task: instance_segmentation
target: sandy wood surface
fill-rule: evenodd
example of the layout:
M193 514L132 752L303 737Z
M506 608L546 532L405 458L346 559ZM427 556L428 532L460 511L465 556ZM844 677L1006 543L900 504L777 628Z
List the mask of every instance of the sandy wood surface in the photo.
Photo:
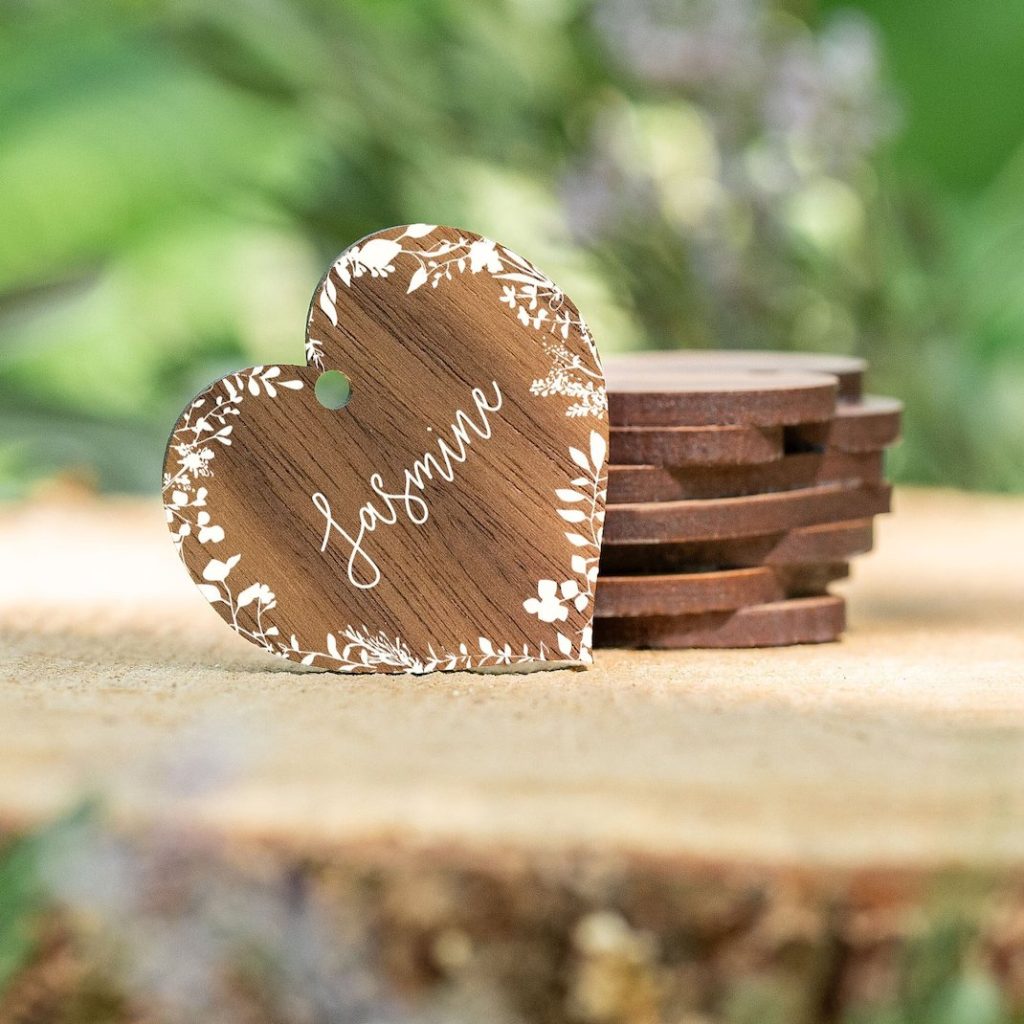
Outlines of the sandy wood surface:
M266 657L229 632L196 592L170 548L157 501L39 502L0 511L0 820L20 823L46 819L88 791L102 791L128 817L169 807L242 838L268 838L297 848L387 840L477 849L499 844L534 850L625 851L728 862L829 867L1006 865L1024 858L1024 501L905 490L895 497L896 514L879 522L876 553L858 561L851 581L838 587L851 600L850 629L842 644L768 651L651 653L600 651L593 670L516 676L346 677L306 671Z

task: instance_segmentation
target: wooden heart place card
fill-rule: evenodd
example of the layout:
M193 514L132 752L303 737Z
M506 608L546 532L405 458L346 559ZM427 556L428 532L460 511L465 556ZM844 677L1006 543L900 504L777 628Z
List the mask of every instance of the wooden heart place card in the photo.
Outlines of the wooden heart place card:
M165 460L163 494L172 540L203 595L237 633L275 656L343 672L408 672L587 663L604 516L608 427L604 378L595 343L577 308L553 281L512 250L477 235L448 227L413 225L380 231L349 247L333 264L314 293L306 331L306 366L256 366L227 374L191 401L173 429Z

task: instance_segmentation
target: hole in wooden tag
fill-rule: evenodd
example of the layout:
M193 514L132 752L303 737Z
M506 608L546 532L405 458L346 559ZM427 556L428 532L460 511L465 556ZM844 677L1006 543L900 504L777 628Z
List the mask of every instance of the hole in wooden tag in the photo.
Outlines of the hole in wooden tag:
M351 385L347 376L341 371L332 369L324 372L318 377L315 386L315 395L320 404L327 409L337 410L346 406L351 398Z

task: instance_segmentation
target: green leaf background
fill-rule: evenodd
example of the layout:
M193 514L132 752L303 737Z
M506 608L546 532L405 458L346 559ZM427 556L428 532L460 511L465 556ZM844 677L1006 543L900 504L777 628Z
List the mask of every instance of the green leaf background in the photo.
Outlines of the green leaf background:
M853 12L875 41L879 70L866 78L865 117L878 120L878 139L845 164L825 149L808 165L802 139L781 136L755 89L741 89L742 65L665 77L624 53L608 18L662 17L675 24L712 17L694 0L616 4L577 0L289 0L78 3L10 0L0 16L0 496L22 496L55 475L81 478L104 490L155 492L167 430L190 395L226 370L261 361L299 362L306 305L325 263L346 244L383 225L418 221L455 223L498 238L535 260L576 298L605 351L665 346L788 347L862 353L873 361L872 389L901 395L908 405L904 440L891 469L903 481L1005 491L1024 489L1024 61L1024 10L1019 5L861 0ZM768 83L800 71L802 53L827 49L850 4L736 1ZM785 155L804 177L778 203L751 200L751 182L765 152ZM848 102L811 77L804 100L839 118ZM692 220L705 192L713 197L715 217Z

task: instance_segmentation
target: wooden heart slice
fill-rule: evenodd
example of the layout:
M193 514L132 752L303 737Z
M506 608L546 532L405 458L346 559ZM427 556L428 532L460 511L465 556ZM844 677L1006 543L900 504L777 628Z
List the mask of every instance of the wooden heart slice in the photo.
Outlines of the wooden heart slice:
M676 543L604 545L600 565L601 575L621 575L651 573L666 573L760 566L794 566L812 563L842 561L870 551L873 545L873 520L864 520L823 524L759 536Z
M761 535L822 523L864 518L889 511L891 487L887 485L859 485L828 484L806 489L736 498L608 505L605 541L608 545L681 542Z
M677 615L736 609L752 605L781 601L787 598L824 595L831 583L849 576L849 566L846 562L684 572L673 574L644 574L617 576L599 575L595 607L595 618Z
M611 364L606 368L610 422L616 427L778 426L829 420L834 413L838 386L835 377L814 373L761 373L737 370L729 372L673 372L653 368L636 370Z
M774 570L767 567L731 570L658 575L616 576L599 575L595 609L595 617L673 615L731 609L778 600L787 595Z
M379 233L351 247L336 260L314 295L307 339L308 367L255 367L225 376L189 405L173 430L165 465L165 503L172 534L188 569L213 607L242 636L279 657L346 672L407 672L589 661L590 627L604 512L607 430L603 380L595 345L577 309L551 280L509 249L464 231L415 225ZM342 369L351 382L351 401L342 409L324 408L315 392L323 369Z
M850 574L850 565L846 562L822 562L806 564L775 566L773 570L785 597L790 598L820 596L827 594L829 586L833 583L848 578Z
M680 649L685 648L743 648L785 646L796 644L830 642L839 638L845 628L845 603L842 597L827 595L817 597L789 599L777 602L746 607L730 612L715 612L693 615L617 618L602 618L595 623L595 632L598 645L604 647Z
M610 503L648 502L736 497L783 491L829 483L859 484L863 483L880 484L883 478L883 452L850 453L831 452L809 452L787 455L778 460L757 465L668 467L657 465L613 465L609 467L608 499ZM615 451L615 434L613 430L609 450Z
M834 418L820 423L809 423L796 426L787 431L786 443L793 450L832 450L849 453L858 453L877 450L895 444L900 436L903 405L898 399L876 396L867 396L860 402L838 406Z
M867 364L863 359L835 354L749 350L668 350L636 353L609 357L604 364L610 376L619 372L655 371L661 373L713 372L726 373L738 372L824 373L836 377L838 384L838 398L843 401L856 401L861 397Z
M678 467L734 466L767 463L781 459L784 452L784 432L782 427L725 426L721 427L635 428L612 428L610 436L610 459L616 465L666 465Z

